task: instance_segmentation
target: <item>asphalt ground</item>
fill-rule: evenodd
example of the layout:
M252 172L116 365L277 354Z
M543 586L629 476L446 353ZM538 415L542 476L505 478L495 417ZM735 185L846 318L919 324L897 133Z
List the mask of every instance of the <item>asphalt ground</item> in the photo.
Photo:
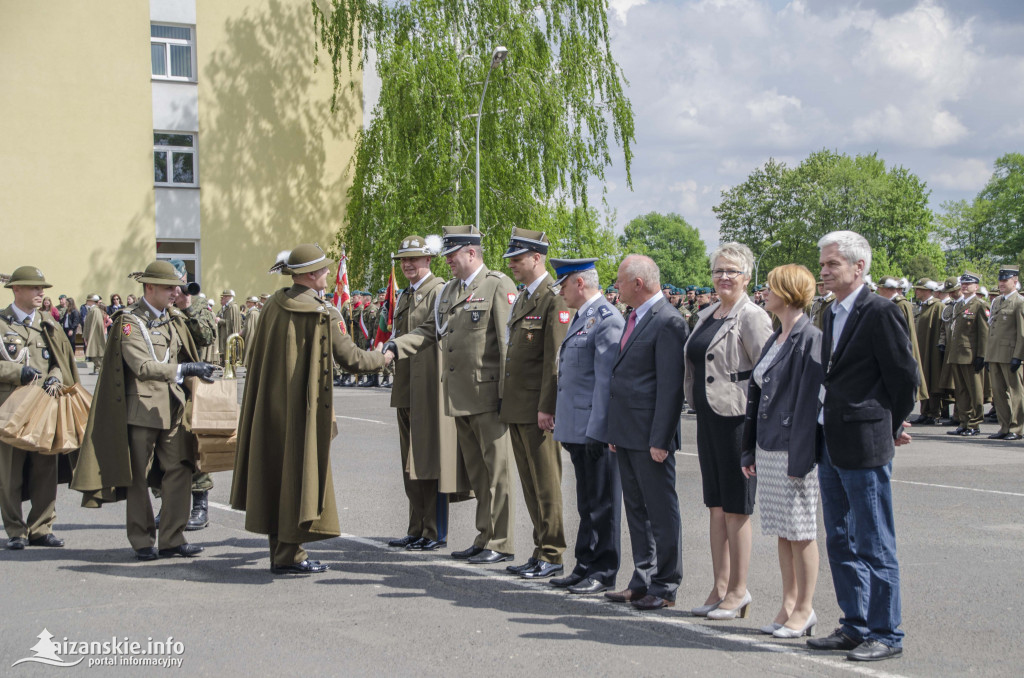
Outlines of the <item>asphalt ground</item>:
M850 663L840 653L810 652L802 640L776 640L756 631L775 616L781 596L775 538L761 535L757 515L749 587L754 599L750 619L716 622L690 616L688 608L702 603L712 584L706 509L702 505L695 445L695 418L685 415L677 471L684 540L684 579L674 608L644 614L595 596L570 596L543 582L529 582L504 574L504 565L472 566L451 560L449 552L469 546L473 538L473 502L451 505L449 549L422 554L387 548L386 539L404 534L407 511L400 473L397 428L385 388L334 389L340 434L332 444L332 463L343 537L308 545L311 556L332 565L324 575L297 577L271 575L266 537L244 531L244 515L228 508L231 472L215 474L210 527L186 536L207 549L199 558L137 562L124 534L124 503L97 510L80 509L78 493L60 488L56 532L68 541L64 549L0 550L0 674L12 676L83 672L99 675L153 674L154 667L125 664L126 644L83 654L59 647L57 660L76 666L61 668L17 660L30 657L44 628L58 641L167 641L178 644L169 655L157 647L152 657L181 661L165 669L200 676L285 675L291 676L446 675L728 676L953 675L1020 676L1024 655L1018 632L1024 555L1024 444L953 437L937 426L914 430L915 441L897 452L893 480L906 638L903 658L872 664ZM815 603L819 636L831 632L839 618L820 527L821 566ZM573 565L572 550L577 523L572 465L563 453L563 498L568 541L566 571ZM530 520L517 488L516 564L532 553ZM631 573L629 540L623 519L621 588ZM88 666L98 658L112 659L116 665ZM91 390L94 376L82 380Z

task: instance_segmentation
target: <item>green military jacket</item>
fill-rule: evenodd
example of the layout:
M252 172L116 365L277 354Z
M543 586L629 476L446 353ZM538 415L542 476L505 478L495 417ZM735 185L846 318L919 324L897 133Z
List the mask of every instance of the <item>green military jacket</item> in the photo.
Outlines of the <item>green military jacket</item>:
M196 346L200 348L204 348L213 345L217 338L217 328L216 317L206 307L206 300L197 296L188 308L183 311L185 318L185 324Z
M993 302L989 322L989 333L985 353L986 361L993 363L1008 363L1014 358L1024 361L1024 299L1018 291L1012 291L1006 298L999 296Z
M106 329L104 325L104 313L97 305L87 314L83 330L83 337L85 344L85 358L102 357L105 349L106 339Z
M918 348L925 386L929 395L939 396L944 389L940 387L942 374L942 355L939 350L939 342L942 325L941 314L944 307L941 301L933 297L919 304L919 311L916 321L916 332Z
M536 424L538 412L554 415L557 396L557 376L558 354L572 315L561 296L554 294L549 286L552 280L546 272L531 296L525 289L520 293L513 306L507 323L508 347L499 390L502 400L500 419L503 423Z
M970 364L978 357L984 357L989 333L988 317L989 313L985 303L975 294L966 304L962 299L953 304L952 314L946 336L946 360L951 364Z
M27 365L36 369L41 373L39 384L51 377L56 377L67 387L80 381L71 345L63 331L49 315L37 308L28 326L18 322L12 303L0 313L0 404L6 401L12 392L21 386L22 368Z

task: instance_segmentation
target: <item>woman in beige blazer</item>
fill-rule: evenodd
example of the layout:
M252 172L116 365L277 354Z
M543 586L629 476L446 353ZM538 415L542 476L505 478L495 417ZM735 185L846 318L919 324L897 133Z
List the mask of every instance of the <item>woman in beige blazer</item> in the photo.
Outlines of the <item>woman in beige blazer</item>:
M704 501L710 512L710 540L714 578L714 585L704 604L690 610L695 615L717 620L747 616L751 601L746 582L752 543L752 531L749 518L753 511L756 479L744 477L740 464L742 435L749 378L765 344L772 333L771 321L767 313L746 296L754 257L749 248L739 243L724 243L711 257L713 283L720 300L702 311L684 348L685 362L684 388L687 401L697 412L697 446L702 479Z

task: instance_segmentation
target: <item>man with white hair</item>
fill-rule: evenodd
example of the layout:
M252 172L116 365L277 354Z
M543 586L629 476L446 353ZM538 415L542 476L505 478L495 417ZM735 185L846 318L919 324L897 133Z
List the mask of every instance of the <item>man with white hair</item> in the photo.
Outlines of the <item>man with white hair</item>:
M826 288L836 293L836 299L825 319L821 363L826 369L820 397L819 476L828 554L838 604L842 611L840 626L828 637L806 641L812 649L846 651L848 660L875 661L902 656L900 579L890 481L895 446L909 443L910 437L903 429L904 418L912 411L918 378L905 319L895 305L869 292L865 280L871 264L871 247L863 237L849 230L828 233L819 241L821 276Z

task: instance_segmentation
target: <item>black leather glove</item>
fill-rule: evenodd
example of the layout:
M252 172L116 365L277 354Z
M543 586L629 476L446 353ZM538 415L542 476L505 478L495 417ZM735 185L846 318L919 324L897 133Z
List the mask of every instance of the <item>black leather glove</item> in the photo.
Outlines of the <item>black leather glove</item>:
M397 357L398 350L396 344L392 341L389 340L383 344L383 349L385 353L389 351L393 353Z
M194 376L198 377L203 381L209 383L213 383L213 379L214 365L204 362L193 362L191 363L183 363L179 365L182 377L189 377Z
M57 377L51 376L46 379L43 384L44 390L48 391L51 395L55 395L57 390L58 390L62 384L61 380Z
M1012 358L1010 362L1011 367L1011 371L1016 372L1020 368L1022 363L1021 359L1016 358Z
M42 375L40 371L29 366L23 366L21 371L20 384L25 385Z
M984 358L980 357L976 357L973 362L973 367L975 372L977 373L981 372L984 368L985 364Z
M587 458L593 461L600 460L606 451L606 447L604 443L590 438L586 438L585 446L585 450Z
M943 345L939 345L938 348L939 353L944 356L945 352L945 346Z

